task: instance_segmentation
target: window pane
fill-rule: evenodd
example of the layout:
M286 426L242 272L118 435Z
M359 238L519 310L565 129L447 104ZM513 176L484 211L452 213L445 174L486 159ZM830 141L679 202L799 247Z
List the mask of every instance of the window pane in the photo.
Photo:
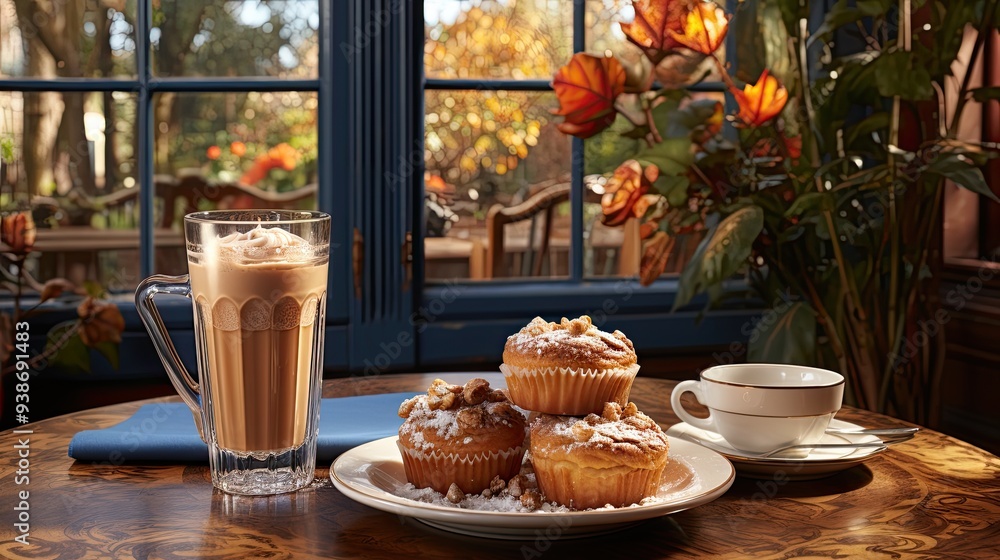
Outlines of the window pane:
M426 36L425 51L425 75L435 78L548 79L572 56L572 4L561 0L520 0L516 2L497 0L465 1L460 0L425 0L424 9Z
M181 244L172 249L183 215L192 211L245 208L276 208L315 209L317 184L317 95L313 92L251 92L247 93L206 93L156 94L153 99L156 121L154 165L157 197L157 226L165 230L157 235L157 257L170 248L183 257ZM185 260L157 262L158 272L171 273L184 272Z
M57 93L53 92L0 92L0 207L6 212L30 209L37 227L37 240L27 265L32 276L41 282L63 276L79 286L85 281L96 281L109 290L132 290L138 281L138 190L135 154L135 129L136 99L132 93L115 92Z
M555 95L549 92L484 91L426 91L425 96L425 157L426 277L429 281L460 278L482 279L490 274L491 249L487 229L487 216L491 208L508 208L521 204L544 190L557 202L567 200L570 176L571 140L556 129L550 110L558 107ZM503 265L491 273L492 277L512 277L529 276L564 277L568 275L570 216L568 203L562 202L554 205L547 225L547 211L525 212L524 219L504 226L503 251L492 247L502 258Z
M161 76L262 76L292 78L309 78L318 76L319 9L317 0L216 0L193 2L189 0L162 0L153 4L153 28L150 34L153 72Z
M116 2L110 3L80 0L47 2L0 0L0 77L114 77L135 75L135 2Z
M644 55L637 46L630 42L619 25L633 21L634 13L631 0L587 0L586 4L585 25L587 30L586 39L586 51L593 53L602 53L608 51L628 66L634 66L643 61ZM703 76L705 81L720 81L720 76L713 61L690 51L681 51L681 55L668 57L657 67L657 77L660 82L676 85L687 85ZM725 44L715 54L725 63Z

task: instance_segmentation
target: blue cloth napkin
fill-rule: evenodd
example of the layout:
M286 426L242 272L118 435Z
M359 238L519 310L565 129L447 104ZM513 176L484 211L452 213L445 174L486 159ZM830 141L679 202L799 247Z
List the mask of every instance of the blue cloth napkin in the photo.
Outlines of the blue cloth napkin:
M128 461L208 462L207 445L201 440L189 408L184 403L156 403L142 406L132 417L117 425L101 430L88 430L77 433L70 442L68 455L77 460L117 464ZM360 444L397 434L402 421L397 415L398 407L403 400L420 393L392 393L385 394L327 399L321 399L320 426L317 448L317 462L321 464L330 462L340 454Z

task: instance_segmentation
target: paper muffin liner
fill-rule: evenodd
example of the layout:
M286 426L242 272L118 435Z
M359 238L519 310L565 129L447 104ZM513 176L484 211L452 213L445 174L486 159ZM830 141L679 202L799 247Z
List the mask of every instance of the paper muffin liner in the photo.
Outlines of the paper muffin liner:
M603 507L609 504L615 507L622 507L637 503L643 499L656 494L664 467L657 469L612 469L586 468L564 461L553 461L534 457L533 462L537 483L546 500L579 510Z
M507 450L486 452L474 454L443 453L439 451L427 452L408 448L396 441L402 456L405 475L408 481L418 488L430 487L443 494L447 493L451 484L455 482L464 493L479 493L489 486L490 482L496 475L506 481L518 474L520 470L523 456L526 448L520 445Z
M582 416L592 413L600 414L606 402L616 402L624 407L627 403L632 384L639 370L639 365L615 369L581 369L553 367L538 369L522 368L502 363L500 370L504 375L511 401L518 406L527 410L559 415Z

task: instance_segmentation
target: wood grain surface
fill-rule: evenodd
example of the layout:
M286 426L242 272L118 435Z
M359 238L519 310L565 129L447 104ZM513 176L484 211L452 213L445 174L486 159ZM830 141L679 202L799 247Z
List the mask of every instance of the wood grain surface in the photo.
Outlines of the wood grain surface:
M229 496L212 488L207 464L96 464L75 462L66 455L70 438L80 430L107 427L128 418L144 401L79 412L30 425L30 485L15 485L17 435L7 432L0 436L0 557L61 559L132 558L152 559L231 558L299 559L304 558L661 558L1000 558L1000 458L935 431L922 430L917 437L850 469L820 480L796 482L738 478L729 492L714 502L672 515L654 519L610 535L580 539L540 538L513 542L464 537L432 529L415 520L380 512L344 497L330 484L327 467L318 469L315 484L297 493L258 498ZM332 397L425 389L434 376L412 374L326 381L323 396ZM631 399L666 428L678 420L669 409L669 394L676 381L638 378ZM30 531L28 547L14 541L18 490L30 490ZM844 408L837 418L868 426L901 426L905 423L866 411ZM442 374L446 379L461 383L475 374Z

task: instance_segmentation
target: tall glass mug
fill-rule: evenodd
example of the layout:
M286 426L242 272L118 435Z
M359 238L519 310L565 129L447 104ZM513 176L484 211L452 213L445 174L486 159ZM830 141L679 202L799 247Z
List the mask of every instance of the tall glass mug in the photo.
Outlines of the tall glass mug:
M136 305L174 387L193 412L203 439L208 444L213 485L234 494L266 495L293 491L309 484L314 477L322 376L325 307L329 257L330 216L325 213L281 210L209 211L186 215L184 220L189 276L155 275L143 281L136 290ZM192 299L199 380L195 382L182 364L152 299L159 293L182 295Z

